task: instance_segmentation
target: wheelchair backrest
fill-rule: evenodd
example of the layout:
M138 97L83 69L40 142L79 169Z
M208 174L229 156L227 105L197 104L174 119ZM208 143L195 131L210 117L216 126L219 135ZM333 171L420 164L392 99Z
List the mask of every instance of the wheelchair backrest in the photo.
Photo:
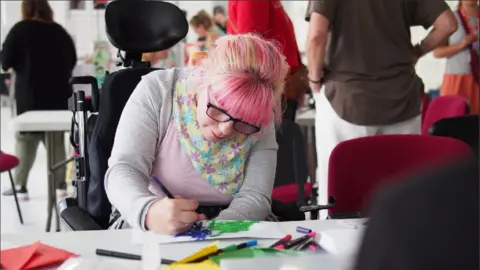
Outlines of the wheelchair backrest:
M105 79L100 94L99 111L88 149L89 157L90 177L88 182L87 211L100 226L107 229L111 211L111 206L104 189L104 176L108 168L108 161L113 145L116 129L123 109L131 94L143 76L155 70L147 63L141 61L141 54L147 52L161 51L170 48L183 39L188 34L188 23L182 11L176 5L161 1L135 0L137 1L117 0L108 4L105 13L107 35L112 44L120 50L125 51L125 59L120 56L125 67L132 67L109 74Z
M277 130L276 135L278 145L277 158L276 179L275 177L274 187L278 187L288 185L294 183L306 183L308 176L308 168L306 146L304 136L301 128L296 122L284 120L284 121Z

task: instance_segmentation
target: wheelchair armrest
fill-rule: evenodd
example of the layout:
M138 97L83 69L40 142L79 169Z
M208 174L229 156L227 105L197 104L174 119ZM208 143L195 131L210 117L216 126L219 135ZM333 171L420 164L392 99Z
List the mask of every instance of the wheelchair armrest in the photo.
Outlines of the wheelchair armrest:
M102 230L103 228L84 210L76 205L75 199L71 198L67 198L59 203L60 216L65 225L71 230L74 231L97 230Z
M330 209L334 207L336 202L335 197L331 196L329 196L329 201L327 205L312 205L300 206L299 209L302 212L312 212L321 210Z
M329 219L351 219L366 218L359 212L342 212L340 213L331 214L326 218Z

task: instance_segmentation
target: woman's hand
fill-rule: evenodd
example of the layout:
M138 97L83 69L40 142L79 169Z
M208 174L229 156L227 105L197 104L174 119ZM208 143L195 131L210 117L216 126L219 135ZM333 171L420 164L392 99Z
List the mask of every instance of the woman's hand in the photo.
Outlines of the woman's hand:
M464 48L465 48L469 46L475 41L476 41L477 37L477 35L466 35L462 41L460 43L463 49Z
M149 209L146 216L146 225L148 229L157 233L166 234L175 234L183 232L189 229L193 223L199 220L205 220L206 218L204 215L198 214L194 211L198 208L198 202L195 200L184 199L180 197L176 197L175 199L164 198L153 203Z

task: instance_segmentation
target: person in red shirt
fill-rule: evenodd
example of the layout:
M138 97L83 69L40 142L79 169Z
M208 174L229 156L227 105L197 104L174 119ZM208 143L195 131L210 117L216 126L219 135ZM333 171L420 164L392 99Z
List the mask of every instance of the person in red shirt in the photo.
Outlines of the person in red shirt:
M280 0L261 1L251 0L228 0L228 10L227 33L232 34L255 33L261 35L264 39L277 41L283 52L290 67L290 75L300 68L303 68L292 22L282 6ZM294 120L296 111L298 107L303 105L303 100L306 89L297 89L287 86L285 91L286 107L284 110L284 119L289 119Z

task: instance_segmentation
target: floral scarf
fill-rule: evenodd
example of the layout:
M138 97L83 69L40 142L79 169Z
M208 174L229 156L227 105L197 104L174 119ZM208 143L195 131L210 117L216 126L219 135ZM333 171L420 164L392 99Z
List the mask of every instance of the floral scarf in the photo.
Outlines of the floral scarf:
M190 158L195 169L210 185L224 194L235 195L243 184L246 160L247 159L252 145L252 139L244 135L230 138L217 142L213 142L209 141L205 138L197 120L195 94L189 92L186 86L186 81L182 80L176 84L175 89L173 107L173 119L178 138L183 149Z

